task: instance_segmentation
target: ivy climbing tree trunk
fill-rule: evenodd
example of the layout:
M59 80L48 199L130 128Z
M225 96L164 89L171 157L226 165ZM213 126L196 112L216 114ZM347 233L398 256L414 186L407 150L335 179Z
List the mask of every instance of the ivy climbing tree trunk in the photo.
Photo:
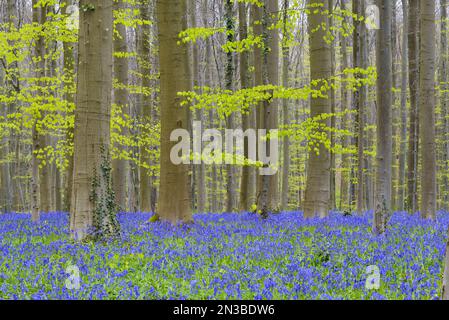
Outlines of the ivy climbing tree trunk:
M388 217L391 213L391 177L392 155L392 86L392 47L391 34L392 6L390 0L378 0L377 3L380 10L380 28L377 32L376 55L376 60L378 77L377 82L377 154L376 158L377 162L376 175L375 206L373 230L375 234L382 234L385 230Z
M160 77L161 133L160 178L160 193L158 205L158 214L161 219L175 223L182 222L187 223L192 221L189 193L189 166L184 164L176 165L170 160L170 151L176 143L170 141L171 131L178 129L187 130L187 109L180 105L181 99L176 93L188 90L190 78L188 72L187 45L178 45L178 34L187 27L186 0L175 0L171 1L157 0L157 16L159 39L160 61Z
M119 227L116 218L115 198L112 188L110 161L110 130L113 56L113 25L112 0L80 0L80 20L78 60L79 64L77 86L74 137L74 171L71 203L70 222L70 228L73 238L79 241L86 239L93 231L96 238L112 237L118 235Z
M420 209L422 218L436 219L436 155L435 132L435 69L436 29L435 12L436 6L435 1L420 1L420 22L421 34L426 36L421 37L420 46L420 68L419 107L420 137L422 146L421 151L422 172L421 175L421 207Z
M309 151L307 178L304 205L304 216L307 218L318 216L322 218L326 217L328 214L330 198L330 168L331 164L330 153L322 142L317 149L313 148ZM319 27L322 25L329 26L329 18L327 14L329 9L328 0L309 0L309 6L313 8L309 17L310 68L312 81L322 79L329 81L332 72L330 44L325 40L326 31ZM331 103L329 98L311 98L311 117L316 119L323 114L327 114L331 112ZM330 120L316 120L321 125L330 126ZM330 137L327 133L323 132L328 140ZM316 14L313 10L317 10ZM320 82L319 86L323 85Z

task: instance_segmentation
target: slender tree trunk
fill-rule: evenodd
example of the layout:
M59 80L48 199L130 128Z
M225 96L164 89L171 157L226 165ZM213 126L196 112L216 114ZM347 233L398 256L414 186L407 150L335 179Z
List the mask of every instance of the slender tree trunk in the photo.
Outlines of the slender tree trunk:
M80 0L80 7L86 7L88 10L80 10L80 20L78 60L79 64L77 86L74 138L74 168L70 222L70 228L73 238L82 241L91 235L102 238L116 236L119 231L116 215L114 194L112 190L110 160L110 133L113 53L113 25L112 0Z
M152 102L151 95L148 91L151 87L151 64L150 60L151 50L151 26L148 24L143 24L140 30L141 30L139 42L139 64L140 72L142 75L141 85L142 89L141 102L141 110L142 120L145 123L151 123L152 119ZM149 212L152 210L151 205L151 193L152 188L151 169L141 168L140 171L140 195L140 199L139 203L141 212ZM150 153L147 146L142 146L140 149L140 162L149 166L151 161ZM144 21L150 21L150 17L148 5L147 1L142 1L140 7L140 18Z
M342 154L342 168L340 192L340 203L339 208L350 211L352 208L352 204L350 200L350 193L352 181L351 180L351 155L347 154ZM348 54L348 39L342 35L341 42L341 54L342 58L341 69L341 73L344 81L349 79L349 76L343 72L350 67L350 58ZM348 111L352 110L351 104L352 104L350 91L346 89L348 88L344 82L341 88L341 94L342 98L341 109L343 111ZM345 127L348 131L352 127L351 114L347 114L344 119ZM351 139L350 136L345 136L342 143L345 148L349 147L351 143ZM340 4L341 6L341 10L345 10L346 6L347 0L342 0ZM344 18L345 23L349 24L349 17Z
M283 141L283 160L282 175L281 210L288 210L289 202L289 184L290 162L290 141L288 136L284 136ZM283 42L282 53L283 57L282 70L282 86L286 89L289 85L289 62L290 50L288 44L288 18L289 0L283 0ZM289 104L287 99L283 99L283 123L285 129L290 125Z
M447 69L448 65L448 42L447 38L448 32L447 0L440 0L441 14L441 36L440 43L441 41L440 55L440 71L441 95L442 124L442 134L441 139L443 140L442 163L441 169L443 171L441 187L442 186L442 208L448 209L449 201L449 192L443 186L447 186L449 183L449 179L448 175L449 171L449 144L448 137L449 127L448 92L449 88L448 83L448 73Z
M254 85L259 86L263 85L263 69L262 71L263 56L262 49L258 46L254 46ZM263 36L262 19L262 8L261 8L255 4L252 4L251 9L251 24L253 27L253 31L255 36ZM263 129L261 121L263 107L261 103L256 106L256 129ZM262 182L261 175L256 174L256 200L257 206L260 198Z
M201 163L195 166L195 171L196 179L195 177L196 186L195 192L197 195L197 213L203 213L206 211L205 208L207 195L206 191L205 178L205 165L202 160ZM200 58L200 52L198 44L192 44L192 56L193 60L192 79L193 88L200 87L200 70L199 66ZM196 3L193 3L193 6L191 10L191 14L192 28L197 28L197 21L199 21ZM196 121L203 123L203 110L197 109L195 112ZM202 11L200 11L204 14L208 14Z
M10 175L11 177L9 162L9 155L10 151L9 144L9 132L4 132L1 140L0 151L0 159L2 162L0 165L0 213L10 212L12 207L11 188L11 182ZM7 105L4 108L4 114L5 119L8 111Z
M322 144L319 145L319 155L313 148L309 153L307 179L304 203L304 216L307 218L318 216L322 218L328 215L330 196L330 170L331 162L329 150ZM319 5L318 13L311 13L309 16L309 33L311 80L324 79L330 79L332 71L330 46L325 39L326 32L320 27L323 24L329 26L329 19L327 13L329 6L328 0L309 0L309 6ZM327 98L311 98L311 117L315 119L323 114L327 114L331 112L331 101ZM330 125L330 121L325 119L324 123L328 128ZM320 119L316 121L322 122Z
M402 47L402 51L401 74L402 78L401 89L401 140L399 156L399 189L398 202L399 206L398 209L402 211L405 209L405 198L406 166L407 144L407 83L408 47L408 19L407 0L402 0L403 22Z
M359 134L357 134L361 137L362 145L358 150L359 156L362 160L362 166L359 165L359 171L358 175L361 177L363 184L363 188L359 188L359 192L362 192L362 207L358 209L372 210L374 205L373 205L371 181L372 179L369 173L371 169L371 162L369 157L365 156L364 151L369 145L369 138L365 133L366 126L370 124L368 109L369 94L367 85L362 85L360 89L360 114L362 117L362 126L358 126ZM361 26L360 35L360 63L362 69L367 70L369 66L369 45L368 30L365 26ZM361 12L365 14L366 8L366 2L362 2L361 7ZM359 210L358 213L363 212Z
M420 137L422 145L421 152L422 169L421 180L421 215L423 218L436 219L436 155L435 132L435 59L436 42L435 39L436 34L435 13L436 6L434 1L420 1L420 22L421 34L426 36L421 38L420 45L420 68L419 111L419 121L421 126Z
M227 178L226 192L227 190L226 211L228 212L232 212L236 210L237 186L235 167L231 164L227 164L226 166ZM228 33L227 38L227 42L234 42L234 36L233 34L234 30L233 5L233 0L226 0L225 5L225 15L226 29ZM226 86L226 90L233 90L234 68L234 53L228 52L226 55L226 66L225 70ZM230 114L226 120L226 129L234 129L235 123L234 114Z
M330 191L330 198L329 209L332 210L336 208L336 155L332 150L330 153L331 160ZM335 75L336 58L335 53L336 53L335 48L336 41L333 40L331 43L331 73L332 79ZM331 111L332 114L335 114L336 110L336 92L334 86L336 81L332 80L331 82L332 88L330 89ZM331 120L331 130L330 137L331 147L335 146L335 134L333 130L336 128L336 117L332 115ZM333 11L334 13L334 0L329 0L329 6L330 14L329 19L330 29L334 24Z
M362 88L357 88L355 92L353 101L355 110L357 110L356 122L357 128L357 136L356 140L357 152L357 175L356 196L357 202L356 209L358 214L363 214L364 210L364 157L364 105L362 104L363 96ZM353 50L353 62L355 67L362 68L362 49L364 39L362 33L364 33L364 27L360 21L354 20ZM362 13L363 9L361 0L353 0L353 12L358 15L363 15Z
M377 162L376 179L375 211L374 216L374 234L382 234L385 230L388 217L391 213L391 176L392 154L392 121L391 117L392 113L392 55L391 26L392 8L390 0L378 0L377 3L380 10L380 30L377 31L376 56L377 71L378 75L377 86L377 154L376 158Z
M417 208L417 195L418 153L419 143L418 136L419 130L418 107L419 95L418 97L419 79L419 67L418 63L419 59L418 51L419 41L419 21L418 17L419 13L419 0L409 0L408 29L408 47L409 77L410 99L410 112L409 135L409 141L407 159L407 198L406 202L408 211L416 212Z
M250 166L243 166L240 184L240 202L239 207L240 211L245 212L250 210L252 204L250 199L254 191L254 186L252 185L250 180L252 175L254 175L254 168ZM249 56L248 52L242 52L240 55L240 80L242 89L248 88L250 84L249 67ZM246 39L248 36L247 16L246 3L239 3L239 32L240 40ZM242 114L242 126L243 132L250 128L250 118L252 115L252 110L248 110L250 112ZM248 147L249 145L247 140L244 141L244 152L245 158L248 158Z
M70 211L71 197L72 193L73 175L73 161L74 155L70 154L68 157L68 162L67 167L64 174L65 175L64 198L63 210L68 212ZM74 45L71 43L63 42L63 59L64 71L66 78L70 78L74 76ZM69 104L73 104L75 102L74 95L68 90L66 90L65 95L65 99ZM62 14L67 14L67 6L71 4L71 0L64 0L65 6L61 7ZM66 135L66 141L73 141L73 129L69 129Z
M36 222L40 220L41 201L42 194L41 189L39 167L39 162L37 155L42 146L40 144L41 140L37 128L37 123L38 119L34 119L32 130L32 145L31 176L31 205L32 221ZM38 62L36 65L36 77L42 79L45 77L45 58L43 38L41 35L36 41L35 50L35 56ZM33 6L33 23L42 24L43 20L45 8L38 6L38 2L36 0L32 2ZM40 92L36 93L40 95Z
M187 46L178 45L178 34L187 27L186 0L175 0L171 1L157 0L157 14L160 54L160 73L161 93L160 97L161 113L161 144L160 193L158 205L158 214L161 219L175 223L192 221L189 193L189 165L176 165L171 161L170 156L171 149L176 143L170 141L171 132L176 129L187 129L187 110L180 108L180 99L176 93L188 90L190 77L188 73Z
M117 109L122 111L120 114L129 115L128 94L127 88L128 84L128 74L129 70L127 57L114 56L114 75L116 82L116 86L114 89L114 103ZM121 211L122 210L126 211L126 185L129 167L127 161L121 158L117 158L112 161L113 185L117 203ZM113 45L115 53L127 53L127 38L126 27L123 23L118 23L114 26L117 32L114 37ZM121 0L116 1L118 2L114 2L114 10L118 11L125 9L125 3ZM123 128L121 134L121 135L128 136L128 128ZM116 146L119 151L126 151L126 146Z
M267 0L267 7L268 28L267 33L268 39L267 43L270 50L267 54L268 64L267 68L268 74L268 83L276 86L279 85L279 58L280 54L279 45L279 28L271 28L272 25L276 25L278 23L276 15L279 13L279 5L278 0ZM269 211L279 211L279 170L273 175L269 175ZM267 130L277 130L279 127L279 102L275 99L270 102L267 111L268 115ZM270 155L275 152L278 154L279 150L270 150ZM280 167L277 162L275 166Z

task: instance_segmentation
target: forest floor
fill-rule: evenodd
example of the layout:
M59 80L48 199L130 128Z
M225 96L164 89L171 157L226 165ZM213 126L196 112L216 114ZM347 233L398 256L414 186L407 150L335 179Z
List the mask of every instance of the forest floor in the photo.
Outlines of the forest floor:
M122 228L122 240L107 244L76 244L70 240L68 228L68 215L64 213L43 214L41 225L32 225L29 215L17 214L0 215L0 299L250 299L436 299L440 293L442 268L449 218L447 214L440 213L437 222L423 221L416 215L394 214L386 236L376 237L371 234L370 217L345 217L336 213L324 220L304 220L301 213L286 213L272 216L265 221L253 214L212 214L195 216L195 224L176 229L162 222L146 224L149 214L120 214L119 218ZM368 266L378 266L382 283L377 291L366 289ZM80 275L79 288L72 287L78 270Z

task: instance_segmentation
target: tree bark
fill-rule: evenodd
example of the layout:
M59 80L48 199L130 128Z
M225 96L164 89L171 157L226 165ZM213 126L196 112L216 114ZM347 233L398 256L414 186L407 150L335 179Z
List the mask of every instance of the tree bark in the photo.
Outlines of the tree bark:
M435 1L420 1L420 22L421 34L426 36L421 38L420 45L420 72L419 107L420 137L422 145L421 152L422 173L421 176L421 216L428 219L436 219L436 155L435 132L435 56L436 45Z
M116 220L115 201L111 183L110 170L110 129L113 57L113 25L112 0L81 0L80 5L80 20L78 60L79 64L77 86L74 137L74 170L71 202L70 229L74 239L81 241L92 235L104 237L116 236L119 230L118 224Z
M240 185L239 209L243 212L249 211L253 203L251 203L254 192L254 184L250 182L255 173L254 168L250 166L243 166L242 171ZM248 88L250 86L249 65L249 56L248 52L242 52L240 55L240 80L242 89ZM240 40L246 39L248 36L248 26L246 4L244 3L239 3L239 32ZM242 128L244 132L251 127L251 119L253 110L250 110L246 113L242 114ZM244 146L244 154L247 159L248 157L248 141L245 139Z
M340 201L339 208L345 210L351 211L352 205L350 198L350 192L352 183L351 178L351 171L352 163L350 154L342 154L342 167L340 191ZM344 74L344 71L350 67L350 58L348 54L348 39L342 35L341 42L341 54L342 58L341 67L342 80L346 80L349 79L349 75ZM341 90L341 95L342 99L341 106L341 111L348 111L352 110L351 94L344 82L342 83ZM344 127L349 131L352 127L351 114L347 114L343 120L344 122ZM344 147L348 148L351 144L351 140L350 136L345 136L342 143ZM346 6L347 0L343 0L340 2L341 10L345 10ZM349 24L349 17L344 18L345 23Z
M114 103L117 109L121 110L124 116L130 114L129 109L127 85L128 87L128 77L129 69L127 57L120 57L114 56L114 75L117 87L114 88ZM126 189L129 166L128 161L118 158L112 160L113 183L117 204L121 210L125 211L127 210L126 197ZM126 26L121 23L117 23L115 26L117 33L114 37L113 44L114 53L127 53L127 39ZM125 3L121 0L114 1L114 10L118 11L125 9ZM121 135L128 136L128 130L126 127L122 129ZM126 151L128 147L124 146L116 146L119 151Z
M304 203L304 216L307 218L318 216L322 218L326 217L328 214L330 198L330 170L331 162L329 150L320 142L319 151L319 155L313 148L309 153L307 179ZM329 27L329 20L327 12L329 8L329 4L327 0L309 0L309 6L320 5L318 14L311 13L309 16L309 35L311 80L324 79L329 82L332 67L331 62L331 52L330 45L324 38L327 32L319 27L323 24ZM327 114L331 112L331 101L327 98L311 98L311 117L315 118L323 114ZM318 121L328 127L330 127L330 120ZM326 138L330 139L328 133Z
M142 74L141 85L142 89L141 102L141 111L142 121L145 123L151 123L152 119L152 102L151 95L148 91L151 87L151 64L150 60L151 50L151 26L148 24L143 24L140 30L139 49L139 63L140 73ZM139 192L140 198L140 212L151 212L152 209L151 204L152 182L151 175L151 170L146 168L140 168ZM149 4L147 1L142 1L140 7L140 18L144 21L150 21ZM140 162L150 166L151 160L150 153L147 149L148 146L144 146L140 148Z
M407 75L408 67L407 69L408 61L408 12L407 7L408 3L407 0L402 0L403 23L402 46L402 51L401 74L402 79L401 88L401 133L399 159L399 182L398 209L402 211L405 210L405 199L406 185L405 187L406 179L406 166L407 144L407 82L408 78Z
M237 185L235 167L231 164L227 164L226 167L227 177L226 192L227 196L226 205L226 212L234 212L237 208ZM234 34L233 36L234 29L233 6L233 0L225 0L225 18L227 34L227 42L234 42ZM233 84L234 74L234 53L229 51L226 55L225 80L226 82L226 90L233 90L234 88ZM235 123L234 117L235 118L234 114L230 114L226 120L226 129L234 129Z
M419 141L418 137L419 131L418 106L419 96L418 98L419 80L419 67L418 63L419 59L418 49L419 41L419 0L409 0L408 29L408 56L409 70L410 108L409 139L407 159L407 200L406 198L407 211L416 212L418 203L417 194L417 184L418 162L418 157Z
M289 85L289 69L290 65L289 62L290 50L288 44L288 18L289 0L283 0L283 39L282 56L283 60L282 67L282 86L286 89ZM284 210L288 210L289 204L289 184L290 162L290 138L286 135L283 139L283 157L282 176L281 209ZM282 107L283 109L283 123L285 129L290 125L289 104L287 99L284 99Z
M377 31L376 56L377 71L378 75L377 84L377 153L376 160L377 164L376 177L375 208L373 230L375 234L382 234L385 230L388 217L391 213L391 176L392 154L392 121L391 117L392 113L392 51L391 30L392 12L392 8L390 0L378 0L377 3L380 10L380 30Z
M186 14L186 0L175 0L171 1L157 0L157 14L160 55L160 73L161 93L160 97L161 113L161 141L160 194L158 205L158 214L162 220L170 221L174 224L180 222L186 223L192 221L189 193L189 166L184 164L174 165L170 159L170 151L176 143L170 141L171 132L176 129L187 129L187 109L180 107L181 100L176 93L188 90L189 82L187 51L187 46L178 44L178 34L187 27Z

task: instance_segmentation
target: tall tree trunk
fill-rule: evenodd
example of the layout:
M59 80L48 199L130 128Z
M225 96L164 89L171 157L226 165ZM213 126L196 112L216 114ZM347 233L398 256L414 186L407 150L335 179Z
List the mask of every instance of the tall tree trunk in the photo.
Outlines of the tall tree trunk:
M364 182L364 118L364 106L362 103L362 89L358 87L354 93L353 104L354 102L354 110L357 110L356 122L357 128L357 136L356 140L357 152L357 182L356 197L357 201L356 208L358 214L362 214L364 210L364 190L363 186ZM353 63L355 67L362 68L362 47L364 44L362 34L364 30L361 22L356 19L354 21L353 48ZM353 0L353 12L358 15L362 15L362 0Z
M332 210L336 208L336 155L332 150L330 154L331 160L330 185L330 198L329 209ZM335 81L331 80L330 98L331 102L331 113L335 115L336 109L336 100ZM332 39L331 46L331 75L333 79L335 77L336 55L335 46L336 42ZM331 130L330 137L331 147L335 146L335 134L333 130L336 128L336 117L332 115L331 120ZM329 0L329 11L330 9L329 24L330 24L329 28L332 28L334 24L334 20L333 16L334 12L334 0Z
M373 230L375 234L382 234L385 230L387 221L391 208L391 176L392 154L392 85L392 47L391 34L392 8L390 0L378 0L377 3L380 10L380 30L377 31L376 56L377 71L378 75L377 86L377 154L376 158L377 162L374 223Z
M254 46L254 85L259 86L263 85L263 69L262 71L263 56L262 49L258 46ZM262 20L262 16L263 10L257 4L251 4L251 24L253 28L254 35L262 37L263 35ZM256 129L262 129L261 116L263 107L261 102L260 104L256 106ZM261 193L262 180L260 174L256 174L256 204L258 205Z
M249 211L253 203L251 203L251 199L254 193L254 184L251 183L251 179L255 172L253 167L249 166L243 166L241 175L240 188L239 209L243 212ZM240 80L242 89L248 88L250 86L249 65L249 56L248 52L242 52L240 55ZM248 36L248 26L246 4L244 3L239 3L239 32L240 40L246 39ZM242 114L242 126L243 132L251 128L251 119L253 110L250 110L246 113ZM248 149L249 144L247 140L244 141L244 152L245 158L249 158Z
M283 59L282 68L282 86L286 89L289 85L289 61L290 51L288 43L288 20L289 0L283 0L283 42L282 53ZM282 175L281 210L287 210L289 205L289 184L290 162L290 141L287 135L283 139L283 158ZM290 123L289 107L288 99L284 99L282 107L283 109L283 124L286 129Z
M112 0L80 0L80 7L87 10L80 10L80 20L78 60L79 64L77 86L74 138L74 168L70 222L72 237L80 241L85 239L94 232L93 236L102 238L116 236L119 231L116 215L114 194L112 190L110 160L110 133L113 53L113 25Z
M318 216L323 218L328 215L330 196L330 151L321 143L319 147L319 155L313 148L309 153L307 179L304 203L304 216L307 218ZM326 31L319 27L322 25L329 26L329 19L327 13L329 6L328 0L308 0L311 7L318 5L318 13L311 13L309 16L309 30L310 64L311 80L323 79L330 80L332 70L331 59L331 51L330 46L325 39ZM329 99L325 98L311 98L311 117L316 118L323 114L327 114L331 112L331 103ZM325 120L324 123L327 127L331 126L329 120ZM316 120L321 122L323 120Z
M41 162L40 161L39 166L40 202L40 210L43 212L49 212L51 205L51 192L50 169L50 164ZM37 41L36 46L36 53L39 58L39 66L38 71L40 79L44 79L48 75L49 71L46 65L47 64L46 57L46 45L43 36L40 36ZM37 132L39 141L39 152L45 153L45 149L49 143L49 138L46 133ZM48 8L46 5L40 4L36 11L38 11L40 15L39 22L42 25L47 21L47 12ZM44 80L40 80L40 85L41 86L45 86ZM45 115L45 111L42 111L43 115Z
M40 182L39 161L37 157L37 152L39 152L42 146L40 145L41 140L37 128L37 123L38 119L34 119L32 129L32 144L31 179L31 207L32 219L35 223L40 220L41 200L42 195ZM43 51L45 47L44 41L41 35L36 41L35 48L35 56L38 62L36 65L36 78L43 79L45 76L45 52ZM43 20L45 8L41 7L36 0L32 1L33 7L33 23L42 24ZM36 94L40 94L39 90Z
M280 53L279 46L279 29L270 27L277 24L277 13L279 13L279 5L278 0L268 0L267 7L268 28L267 33L268 39L267 43L270 50L267 55L268 63L267 69L268 73L268 83L275 86L279 85L279 57ZM270 211L279 211L279 174L277 170L274 175L269 176L269 206ZM279 101L274 99L269 104L267 112L268 112L267 130L277 130L279 127ZM279 152L279 150L270 150L270 155L275 152ZM279 163L274 163L275 166L279 167Z
M226 211L228 212L232 212L236 210L236 203L237 198L236 193L237 185L235 167L231 164L226 164L227 179L226 192L227 190ZM234 42L234 35L233 0L225 0L225 18L227 34L227 42ZM226 55L226 65L225 70L226 86L226 90L233 90L234 66L234 53L229 51ZM226 120L226 129L234 129L234 114L230 114Z
M160 97L161 113L161 144L160 191L158 206L158 214L161 219L174 223L183 222L188 222L192 221L189 193L189 166L184 164L176 165L170 160L170 152L175 143L170 141L171 131L178 129L187 129L188 123L187 110L180 107L180 99L176 93L189 89L189 81L187 53L187 46L178 45L178 34L187 27L186 6L186 0L175 0L171 1L157 0L157 14L160 55L160 73L161 93Z
M443 141L442 163L441 170L443 169L442 186L447 186L449 183L448 171L449 173L449 144L448 137L449 127L448 92L449 88L448 83L448 73L447 69L448 65L448 42L447 38L448 32L447 0L440 0L441 14L441 29L440 68L441 98L442 122L442 134L441 138ZM443 187L442 194L442 208L448 209L449 201L449 192Z
M73 178L73 167L74 155L70 154L68 160L68 164L64 174L65 174L64 199L64 203L63 207L65 211L69 212L70 210L72 190ZM63 42L63 56L64 72L67 77L72 78L74 70L74 45L71 43ZM66 90L65 97L66 103L72 104L75 102L74 95L68 90ZM71 0L64 0L65 6L61 7L62 14L67 14L67 6L71 4ZM73 129L69 129L66 135L66 139L73 142Z
M399 158L399 189L398 202L399 206L398 209L402 211L405 210L405 194L406 190L405 186L406 178L406 166L407 144L407 84L408 76L407 78L408 52L408 19L407 0L402 0L403 25L402 44L402 51L401 74L402 79L401 88L401 134Z
M114 88L114 103L118 109L122 111L123 115L129 115L128 93L127 89L128 83L128 74L129 70L127 57L119 56L114 56L114 75L116 82L116 88ZM116 157L112 162L113 183L117 204L121 210L126 210L126 185L128 174L128 161ZM114 52L121 54L127 53L127 39L126 26L121 23L117 23L115 26L117 34L115 34L113 44ZM126 9L123 0L119 0L114 2L114 10L118 11ZM128 136L128 128L123 128L121 135ZM120 151L128 149L124 146L116 146Z
M148 91L151 87L151 64L150 60L151 50L151 26L147 23L142 25L140 30L139 49L139 64L140 72L142 75L141 85L142 89L141 104L141 110L142 120L145 123L151 123L152 119L152 102L151 95ZM141 212L149 212L152 210L151 203L152 184L151 173L151 169L141 168L140 171L139 190L140 199L139 203ZM140 18L144 21L150 21L149 6L148 1L141 1L140 10ZM140 148L140 162L150 166L151 159L149 150L147 150L148 146L144 146Z
M436 42L435 39L436 34L435 13L436 6L434 1L420 1L420 25L422 37L420 43L420 72L419 107L420 137L422 145L421 152L422 169L421 180L421 215L423 218L436 219L436 155L435 132L435 59Z
M408 29L408 46L409 50L408 54L409 70L410 106L409 140L407 159L407 198L406 202L408 211L416 212L417 208L417 190L418 156L419 141L418 136L419 130L418 107L419 95L418 97L419 79L419 67L418 63L419 59L418 51L419 39L419 0L409 0Z
M361 145L359 143L358 153L362 163L359 163L358 174L364 187L358 186L358 192L363 194L361 195L362 203L357 204L359 205L358 212L361 213L365 210L372 210L373 206L371 183L371 178L369 174L371 163L370 159L364 154L364 150L368 148L369 140L365 133L366 126L369 125L369 116L367 108L368 104L368 88L366 85L362 85L360 89L359 101L359 113L361 124L358 128L358 136L360 137ZM368 51L369 45L368 30L365 26L361 26L360 33L360 67L365 70L367 70L369 66L369 55ZM362 13L364 14L366 10L366 2L363 1L360 8Z
M198 196L197 199L197 213L203 213L206 211L205 208L207 195L206 191L205 176L205 165L202 160L201 163L195 166L196 182L196 189L195 191ZM200 52L198 44L193 44L192 47L193 68L192 77L192 81L193 87L200 87L200 69L199 65L200 61ZM199 20L196 3L193 3L193 7L191 13L192 28L196 28ZM203 110L197 109L195 112L196 121L203 123ZM201 11L203 14L207 15L207 12ZM206 27L206 24L203 25Z
M279 85L279 36L277 28L270 27L276 23L275 18L275 13L279 12L277 0L266 0L263 5L262 24L262 35L264 43L264 48L262 54L262 83L265 85ZM271 212L279 210L278 172L272 175L262 175L260 179L260 191L258 194L258 210L265 218ZM278 129L278 101L272 99L269 101L265 100L262 105L259 115L259 124L257 128L264 129L269 133L273 129ZM279 150L271 150L271 144L269 140L276 137L271 137L266 140L265 150L267 155L272 155ZM273 165L278 166L275 162Z
M350 192L352 183L351 178L351 154L342 154L342 168L340 192L340 203L339 208L350 211L352 208L352 204L350 198ZM348 54L348 39L342 35L341 40L341 54L342 58L341 67L342 81L350 79L348 75L343 72L350 67L350 58ZM341 98L342 96L341 109L343 112L352 110L351 104L352 104L350 91L348 90L346 85L341 85ZM352 120L351 122L352 115L348 113L343 120L344 122L344 127L349 131L352 126ZM351 140L350 136L345 136L342 142L343 146L347 148L351 145ZM340 5L342 10L346 9L347 0L341 0ZM344 18L345 23L349 24L349 17Z

